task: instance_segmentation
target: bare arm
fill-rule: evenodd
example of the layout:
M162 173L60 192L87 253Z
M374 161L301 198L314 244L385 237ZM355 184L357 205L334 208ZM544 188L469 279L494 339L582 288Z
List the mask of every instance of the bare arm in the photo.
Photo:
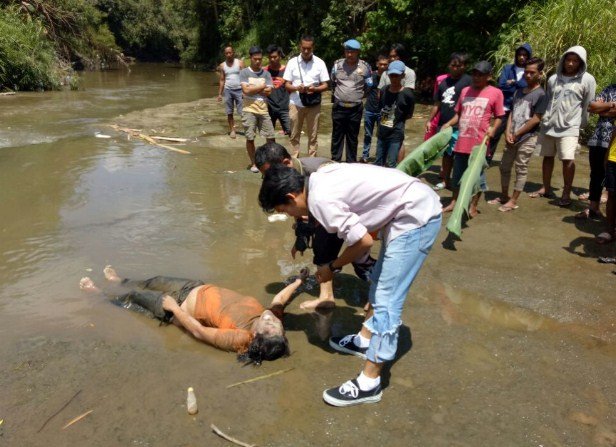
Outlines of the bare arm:
M293 294L297 289L303 282L303 276L301 276L295 280L295 281L288 285L275 296L272 301L271 306L279 305L284 307Z
M325 91L329 88L329 85L327 81L321 83L317 86L316 87L311 85L305 90L309 93L321 93Z
M534 114L518 131L513 134L513 138L514 142L518 141L521 137L533 129L537 125L541 122L541 114ZM510 114L508 120L508 135L511 121L512 114Z
M512 132L511 133L512 127L512 117L513 113L510 113L508 117L507 122L505 134L506 141L510 144L514 144L516 140Z
M224 90L225 78L225 73L221 63L218 67L219 83L219 91L218 98L219 102L222 98L222 95Z
M616 112L616 102L606 102L602 100L592 101L589 105L587 110L591 113L598 114L601 116L614 116L613 112Z
M457 112L452 119L446 123L441 127L442 130L456 125L457 124L458 124L459 119L459 115Z
M502 117L497 117L494 121L493 125L488 129L487 135L489 138L493 138L495 133L496 129L498 129L502 122Z
M333 268L340 268L352 262L360 256L366 253L373 246L373 237L367 232L360 240L354 244L346 248L337 259L332 262ZM317 278L319 282L327 282L333 278L333 274L328 265L319 266L317 270Z
M175 300L169 296L165 296L163 300L163 308L168 311L172 312L174 316L174 323L184 328L189 332L197 339L213 346L216 346L215 341L216 335L219 329L210 327L203 326L200 322L190 315L179 306Z
M250 85L246 83L242 83L241 86L242 90L245 95L252 95L260 93L266 89L266 88L265 84L261 86L254 85Z
M432 106L429 117L428 118L426 123L425 130L427 133L430 129L430 126L432 121L438 112L439 110L440 102L436 101L434 105Z
M301 86L294 86L292 82L293 81L285 81L285 86L286 90L290 93L297 92L295 91L301 92Z

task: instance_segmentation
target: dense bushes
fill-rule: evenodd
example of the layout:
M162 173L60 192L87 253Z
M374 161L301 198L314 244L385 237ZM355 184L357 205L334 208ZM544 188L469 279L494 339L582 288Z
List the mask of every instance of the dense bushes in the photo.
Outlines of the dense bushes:
M515 45L528 40L539 55L545 56L549 67L553 67L562 51L572 44L582 44L589 50L589 67L601 87L614 80L615 47L604 37L616 35L616 11L611 0L514 0L471 1L465 0L320 0L290 3L285 0L56 0L0 0L0 82L7 86L32 89L55 87L58 82L58 70L69 65L94 69L124 62L120 50L140 60L159 61L175 61L212 66L221 59L221 49L229 41L245 56L250 45L277 43L287 51L295 52L299 38L304 33L314 34L316 41L316 53L330 63L342 55L341 42L355 36L364 44L363 57L372 59L389 44L399 42L405 44L411 56L407 61L422 77L446 70L449 53L466 50L476 60L491 54L498 68L511 61Z
M521 42L529 42L533 47L534 54L545 59L547 74L554 71L563 52L568 48L575 45L583 45L588 53L588 71L596 77L598 89L616 81L616 48L611 37L616 35L616 10L613 0L551 0L547 2L534 1L516 14L517 20L513 25L507 26L499 36L500 45L493 55L499 66L511 62L515 47Z
M16 7L9 7L0 11L0 87L16 90L34 90L54 88L59 85L61 75L60 70L60 62L56 54L56 50L51 41L47 38L43 24L37 19L24 21Z

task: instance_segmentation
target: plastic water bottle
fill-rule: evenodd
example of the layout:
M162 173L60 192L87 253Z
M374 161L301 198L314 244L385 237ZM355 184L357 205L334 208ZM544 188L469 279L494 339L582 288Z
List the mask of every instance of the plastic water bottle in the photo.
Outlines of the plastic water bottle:
M193 415L199 412L198 411L198 410L196 398L194 391L192 387L189 387L187 391L187 408L188 414Z

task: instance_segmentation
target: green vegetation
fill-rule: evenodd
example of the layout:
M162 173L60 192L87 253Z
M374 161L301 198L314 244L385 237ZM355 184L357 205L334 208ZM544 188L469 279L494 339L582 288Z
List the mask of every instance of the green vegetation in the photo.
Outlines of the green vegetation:
M530 42L533 48L533 53L546 61L546 74L554 72L562 53L572 46L581 44L588 52L588 70L597 80L598 90L616 81L616 46L610 42L610 36L616 35L616 11L613 0L552 0L547 2L536 1L523 8L516 16L519 20L511 26L506 26L499 36L499 45L493 56L499 67L511 62L515 48L522 42Z
M613 80L616 46L604 44L604 36L612 36L616 30L616 11L611 0L499 0L481 1L457 0L315 0L308 2L293 2L278 0L81 0L0 0L0 83L9 88L32 89L57 87L61 71L69 67L91 69L119 66L129 57L147 61L176 61L188 64L213 67L221 58L222 46L232 42L240 55L246 56L249 46L277 43L288 53L296 53L299 37L305 33L313 34L316 40L316 53L329 63L342 56L341 42L351 37L357 37L364 45L363 57L371 60L395 41L403 43L409 51L407 62L423 77L445 71L449 54L454 51L466 51L476 60L491 55L499 68L512 60L514 48L520 42L529 40L538 54L546 58L549 67L553 67L561 53L570 45L581 44L589 50L589 68L602 86Z
M23 21L16 6L3 9L0 18L0 85L14 90L21 89L34 90L54 88L59 85L60 75L59 69L60 65L55 49L51 41L47 39L43 25L39 20Z

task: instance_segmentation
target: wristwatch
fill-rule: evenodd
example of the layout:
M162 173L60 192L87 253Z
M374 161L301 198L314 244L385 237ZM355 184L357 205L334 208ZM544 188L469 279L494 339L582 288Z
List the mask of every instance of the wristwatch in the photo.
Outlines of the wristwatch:
M332 261L327 265L333 274L339 273L343 270L342 269L341 267L335 268L333 265L333 264L335 261L336 260Z

